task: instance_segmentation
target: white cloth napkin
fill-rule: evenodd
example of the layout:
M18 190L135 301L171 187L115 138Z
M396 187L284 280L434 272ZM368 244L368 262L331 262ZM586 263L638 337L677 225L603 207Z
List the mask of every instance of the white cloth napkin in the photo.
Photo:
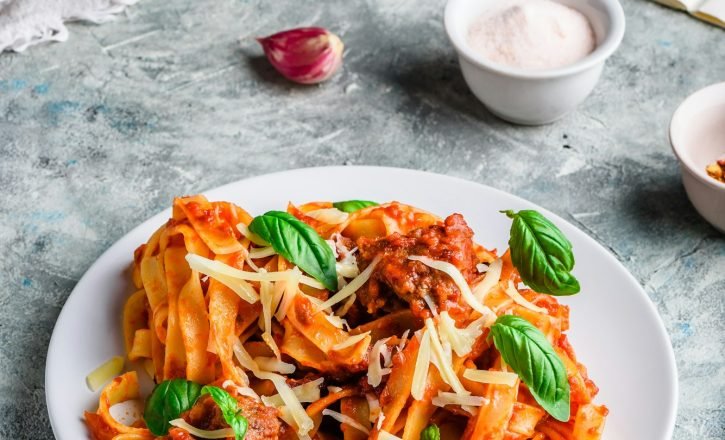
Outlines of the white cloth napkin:
M121 12L128 6L139 0L0 0L0 52L7 50L21 52L30 46L49 41L65 41L68 37L68 31L64 23L71 21L87 21L95 23L102 23L113 19L115 15Z

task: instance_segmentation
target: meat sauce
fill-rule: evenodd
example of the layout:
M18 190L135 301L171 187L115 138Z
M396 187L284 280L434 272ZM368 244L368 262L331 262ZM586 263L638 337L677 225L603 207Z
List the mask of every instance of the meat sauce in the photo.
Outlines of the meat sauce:
M278 440L281 426L278 417L278 409L267 407L251 398L243 396L237 396L239 406L243 415L247 418L248 426L245 440ZM208 394L200 397L191 409L181 415L186 422L195 427L206 430L215 430L229 427L224 419L220 408ZM174 440L190 440L194 437L184 437L182 433L178 432L174 433L170 432L170 437Z
M463 301L461 293L449 276L420 262L407 259L413 255L426 256L436 260L445 261L457 267L469 284L478 276L476 265L478 261L474 248L473 233L460 214L452 214L441 224L413 230L404 235L395 233L386 237L373 239L362 237L357 240L361 266L365 267L378 255L381 259L366 285L358 291L358 298L371 315L393 300L391 294L395 295L409 304L412 313L418 318L424 319L432 315L423 298L427 295L439 311L447 311L456 320L465 319L471 311L470 307Z

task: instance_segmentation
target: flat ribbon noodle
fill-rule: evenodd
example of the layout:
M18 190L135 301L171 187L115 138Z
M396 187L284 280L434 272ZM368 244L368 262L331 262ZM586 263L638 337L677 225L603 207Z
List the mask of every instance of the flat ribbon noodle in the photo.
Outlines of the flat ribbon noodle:
M129 400L137 399L139 396L139 391L138 380L136 372L132 371L117 377L103 389L100 396L98 409L96 413L85 412L85 418L89 429L94 440L110 440L119 434L134 434L145 440L155 439L148 429L128 426L116 421L110 413L110 408L114 405Z
M236 383L244 383L233 361L233 346L231 336L237 335L237 322L240 317L247 323L239 331L244 331L248 325L254 322L259 314L260 303L251 304L241 300L237 294L223 284L212 278L209 282L208 292L209 304L209 317L213 342L222 367L224 377L232 380ZM244 264L244 259L239 253L217 256L217 260L236 268L242 268ZM240 314L240 306L246 309Z
M178 303L179 320L186 354L186 379L204 384L214 381L215 375L214 356L207 352L210 327L204 294L202 290L198 272L192 271L191 277L181 290L179 294Z
M187 252L185 247L168 247L165 253L165 261L168 299L167 332L165 344L164 379L179 378L185 377L186 369L186 353L179 314L179 296L182 289L193 274L185 260Z
M174 206L182 212L207 246L216 254L227 254L241 251L243 247L238 240L238 233L235 226L241 222L247 224L251 222L251 216L242 209L225 202L217 202L211 203L202 195L174 199Z
M126 301L124 305L123 316L123 327L125 348L127 353L131 352L133 345L136 331L142 329L147 328L148 323L147 308L147 300L145 290L141 289L132 294Z

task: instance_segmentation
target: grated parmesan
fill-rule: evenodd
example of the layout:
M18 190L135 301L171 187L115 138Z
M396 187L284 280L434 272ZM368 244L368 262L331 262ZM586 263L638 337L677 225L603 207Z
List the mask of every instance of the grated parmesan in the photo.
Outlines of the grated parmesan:
M515 386L518 380L518 375L510 372L485 370L470 369L466 369L463 374L463 377L474 382L505 385L511 387Z
M370 353L370 357L368 369L367 380L368 384L374 387L380 386L383 377L391 372L391 368L382 368L380 362L380 355L386 356L382 352L389 349L385 343L390 339L386 338L376 341Z
M408 256L409 260L417 261L427 266L445 273L449 276L456 285L461 293L464 300L470 307L484 316L490 315L494 314L491 310L480 302L473 294L465 279L457 267L448 262L435 260L424 256Z
M228 437L235 437L235 433L233 429L229 428L214 430L205 430L194 427L181 418L180 418L169 421L170 425L183 429L195 437L207 439L224 439Z
M430 363L431 347L430 336L428 332L424 332L422 336L416 360L414 372L412 380L411 394L415 400L423 400L425 391Z
M445 310L440 316L438 324L438 329L441 339L449 343L455 353L460 357L464 356L470 353L475 342L482 334L482 327L488 320L484 316L471 323L468 327L461 329L456 326L454 321Z
M532 311L548 315L548 310L544 308L535 305L524 298L518 291L515 287L512 281L509 281L505 292L514 302Z
M363 333L351 336L350 336L344 341L333 346L332 349L334 351L339 351L352 346L368 337L370 335L370 331L368 331Z
M209 276L214 277L220 275L242 280L259 282L264 281L270 281L274 282L287 280L292 270L273 272L259 273L240 270L215 260L211 260L198 255L190 253L186 255L186 259L192 269ZM324 286L318 281L306 275L302 275L299 282L317 289L324 289Z
M276 358L268 357L255 357L254 361L261 370L273 372L277 372L283 374L290 374L294 373L296 369L295 365L288 363L282 361Z
M482 302L491 289L498 284L501 276L503 264L501 259L498 259L491 262L486 271L486 274L481 282L474 286L473 293L477 300Z
M285 377L275 373L261 371L239 340L234 341L233 349L235 356L242 367L251 371L258 378L264 380L270 380L278 391L280 397L288 410L298 434L302 438L309 438L308 434L314 427L314 422L307 414L301 404L300 401L287 383Z
M340 423L345 424L362 432L367 435L370 433L369 429L362 425L354 419L348 416L335 411L330 410L326 408L322 410L322 415L325 416L326 415L331 417Z
M260 396L251 388L247 386L239 386L235 384L232 380L227 380L222 383L222 388L227 389L232 389L238 394L243 396L250 397L258 401L261 400Z
M381 415L382 417L380 402L374 394L370 393L366 393L365 397L367 401L369 410L369 422L375 422Z
M357 296L356 294L352 294L343 305L334 312L335 315L340 317L345 316L355 302Z
M356 292L370 277L380 258L376 257L365 270L352 280L344 287L341 290L331 297L320 306L318 310L324 310L344 300Z
M463 396L459 394L439 391L438 395L432 399L433 406L443 407L447 405L459 405L463 407L475 407L484 405L488 399L478 396L467 395Z
M324 378L320 378L292 388L292 391L299 401L305 403L314 402L320 399L320 388L324 381ZM279 394L275 394L271 396L262 396L261 398L266 406L277 407L284 406L284 402Z
M301 271L295 266L291 271L291 273L285 282L284 292L275 315L276 319L281 322L284 318L295 297L297 296L299 289L299 284L301 276Z
M255 244L259 246L266 247L271 245L266 241L256 234L250 231L247 225L243 223L239 223L237 226L238 231L245 237Z
M264 258L272 256L276 254L276 252L272 246L266 246L268 247L254 248L249 250L248 254L251 259L257 259Z

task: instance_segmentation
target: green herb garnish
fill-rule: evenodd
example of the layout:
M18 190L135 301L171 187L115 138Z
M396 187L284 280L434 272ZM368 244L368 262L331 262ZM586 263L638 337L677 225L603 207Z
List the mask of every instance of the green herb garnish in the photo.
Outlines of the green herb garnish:
M159 436L166 435L170 427L169 421L179 418L182 413L190 409L201 393L201 385L194 382L181 379L173 379L162 382L156 386L147 400L144 411L144 419L149 430L155 435Z
M203 387L201 391L202 395L208 393L219 407L225 420L235 432L235 440L243 440L245 436L248 426L248 421L239 407L238 401L223 389L215 386L208 385Z
M565 422L570 419L570 389L565 366L560 358L544 335L540 330L523 318L512 315L504 315L499 317L491 328L491 334L496 348L500 353L504 361L520 378L528 387L535 400L550 414L557 420Z
M345 201L341 201L333 203L333 207L341 211L345 212L350 213L372 206L376 206L379 204L373 201L359 200L349 200Z
M575 262L571 243L555 225L535 210L523 210L516 213L509 211L500 211L513 219L510 234L509 244L512 262L519 272L524 283L536 291L553 295L572 295L578 293L580 289L579 281L571 274Z
M256 218L249 224L249 230L271 244L275 251L313 277L322 283L326 289L335 292L338 286L335 257L331 248L313 228L288 213L280 211L270 211Z
M422 431L420 436L420 440L440 440L440 430L436 424L430 424Z

